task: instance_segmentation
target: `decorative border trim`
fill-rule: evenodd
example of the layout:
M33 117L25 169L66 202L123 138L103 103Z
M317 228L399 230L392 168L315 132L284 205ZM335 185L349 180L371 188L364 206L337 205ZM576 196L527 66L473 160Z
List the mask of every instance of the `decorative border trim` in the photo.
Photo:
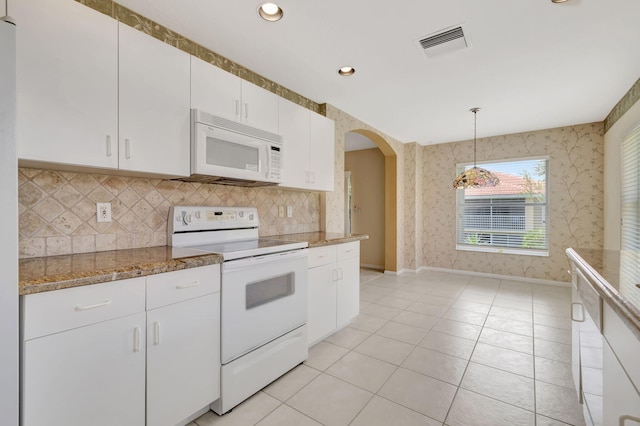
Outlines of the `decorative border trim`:
M319 114L326 115L326 109L317 103L270 80L265 78L242 66L153 21L111 0L76 0L77 2L115 19L127 25L207 62L256 85L277 95Z
M604 122L604 131L605 133L640 99L640 79L638 79L631 87L628 91L614 107L605 119Z

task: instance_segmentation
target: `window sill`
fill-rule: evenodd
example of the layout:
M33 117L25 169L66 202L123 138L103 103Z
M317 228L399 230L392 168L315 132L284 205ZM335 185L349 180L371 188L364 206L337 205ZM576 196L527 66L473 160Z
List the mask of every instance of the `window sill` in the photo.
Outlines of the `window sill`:
M549 250L524 249L510 248L504 247L500 247L477 245L456 245L456 250L465 251L483 252L492 253L508 254L523 255L533 256L548 257L549 255Z

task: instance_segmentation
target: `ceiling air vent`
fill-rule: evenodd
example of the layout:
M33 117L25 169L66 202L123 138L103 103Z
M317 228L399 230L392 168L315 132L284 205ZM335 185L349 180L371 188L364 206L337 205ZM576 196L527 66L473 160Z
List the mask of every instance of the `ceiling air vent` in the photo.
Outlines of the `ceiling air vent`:
M427 57L427 58L431 58L456 51L465 49L471 46L468 36L461 25L457 25L428 35L417 40L417 44Z

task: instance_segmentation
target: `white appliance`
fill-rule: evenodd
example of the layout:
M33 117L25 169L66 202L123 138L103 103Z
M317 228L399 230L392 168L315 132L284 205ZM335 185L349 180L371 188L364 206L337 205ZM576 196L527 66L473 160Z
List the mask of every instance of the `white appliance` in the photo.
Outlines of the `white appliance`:
M2 245L3 249L0 258L0 269L2 273L0 283L0 424L9 426L18 424L18 254L17 162L15 136L16 76L15 60L16 50L15 45L16 27L6 15L0 19L0 196L3 201L3 207L0 211L0 233L3 239Z
M215 116L193 108L191 112L191 176L180 180L249 186L257 186L274 185L282 182L282 172L281 168L283 151L282 137L278 135L237 122Z
M224 259L221 270L221 397L210 406L217 414L223 414L306 359L308 355L306 323L307 319L307 243L258 238L259 221L257 209L245 207L198 207L176 206L170 209L168 237L171 245L211 253L220 253Z

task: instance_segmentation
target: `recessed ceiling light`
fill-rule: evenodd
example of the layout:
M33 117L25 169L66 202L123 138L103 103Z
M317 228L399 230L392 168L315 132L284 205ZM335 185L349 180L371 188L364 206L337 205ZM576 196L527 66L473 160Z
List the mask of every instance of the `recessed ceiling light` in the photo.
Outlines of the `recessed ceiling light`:
M259 6L258 11L259 16L264 20L274 22L279 20L283 18L283 11L276 3L267 2Z
M341 67L338 71L338 73L342 76L350 76L354 74L355 72L355 68L348 66L344 66L346 67Z

